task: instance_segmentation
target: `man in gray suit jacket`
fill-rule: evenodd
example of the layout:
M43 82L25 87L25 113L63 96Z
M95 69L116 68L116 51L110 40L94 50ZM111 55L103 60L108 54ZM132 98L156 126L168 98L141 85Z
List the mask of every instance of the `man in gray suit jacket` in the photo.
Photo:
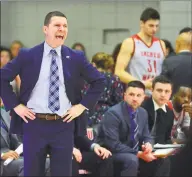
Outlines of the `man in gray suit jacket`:
M2 107L1 110L0 118L1 124L1 146L0 150L1 156L1 175L6 176L20 176L22 172L23 166L23 158L22 158L14 151L21 143L16 135L12 134L9 134L10 122L10 117L9 112L6 112ZM11 163L6 166L3 165L4 161L9 158L13 158L14 159Z
M144 176L151 176L149 177L158 176L169 176L169 161L162 159L158 159L153 155L152 150L152 139L149 132L148 125L148 116L147 111L140 107L140 106L144 99L145 95L145 87L143 83L139 81L132 81L128 83L128 85L125 94L124 101L112 107L105 113L104 117L101 122L99 129L98 142L112 152L115 165L119 167L120 175L116 173L116 175L120 176L137 176L138 171L139 169L139 175Z

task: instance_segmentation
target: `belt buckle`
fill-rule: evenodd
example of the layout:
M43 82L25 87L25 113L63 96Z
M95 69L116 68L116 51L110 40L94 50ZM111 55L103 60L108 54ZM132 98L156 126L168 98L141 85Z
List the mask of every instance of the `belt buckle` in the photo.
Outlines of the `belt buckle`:
M46 114L45 117L46 120L48 120L48 114Z

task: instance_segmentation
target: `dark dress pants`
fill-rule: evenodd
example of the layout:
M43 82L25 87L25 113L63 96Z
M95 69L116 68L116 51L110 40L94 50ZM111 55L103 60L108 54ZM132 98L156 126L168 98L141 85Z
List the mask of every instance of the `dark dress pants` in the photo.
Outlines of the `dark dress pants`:
M65 123L62 119L56 120L51 121L38 118L34 120L28 120L28 123L23 123L24 133L23 139L24 151L24 176L43 176L45 171L45 162L47 154L50 154L50 170L51 176L72 176L72 157L73 141L74 135L73 121L69 123Z
M138 171L139 163L138 159L136 155L131 153L115 153L114 155L113 153L114 167L114 172L115 176L119 177L120 176L125 176L129 177L127 176L133 177L137 176Z
M108 177L113 176L113 161L112 157L110 157L107 159L103 159L98 156L93 152L82 152L82 159L81 163L78 163L75 159L74 157L73 161L74 159L72 170L73 168L73 176L76 176L78 174L77 170L81 169L89 171L90 173L91 174L85 176L110 176Z
M148 162L143 161L142 159L138 159L138 158L135 154L127 153L115 153L117 154L113 154L114 163L115 167L115 176L129 176L133 177L137 176L142 177L156 177L169 176L170 168L170 162L169 158L162 159L158 159L148 163Z
M146 162L141 159L139 159L139 175L137 176L142 177L168 177L170 174L170 159L168 158L158 158L158 159L151 162Z

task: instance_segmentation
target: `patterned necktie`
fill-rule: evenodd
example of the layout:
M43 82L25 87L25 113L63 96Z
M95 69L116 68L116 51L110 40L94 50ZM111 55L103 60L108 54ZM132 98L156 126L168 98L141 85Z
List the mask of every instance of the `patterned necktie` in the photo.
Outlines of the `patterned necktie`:
M138 135L139 131L138 126L136 119L136 112L135 112L133 113L132 113L131 117L132 131L132 145L133 149L137 150L138 149L139 141L139 135L138 137L139 133Z
M50 77L49 94L48 103L48 107L53 113L59 110L60 109L59 94L59 75L58 66L56 62L56 60L57 54L55 50L51 50L50 52L52 55L52 59L50 69Z
M1 128L3 128L6 132L10 132L8 130L8 128L2 119L2 117L0 120L1 124Z

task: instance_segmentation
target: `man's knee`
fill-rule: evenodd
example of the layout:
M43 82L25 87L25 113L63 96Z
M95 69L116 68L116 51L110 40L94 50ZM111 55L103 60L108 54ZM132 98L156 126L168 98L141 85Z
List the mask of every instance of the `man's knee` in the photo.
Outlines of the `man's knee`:
M126 155L125 156L125 166L131 167L130 166L133 168L138 168L139 164L138 157L136 155L132 154L131 155L130 154Z
M132 168L137 169L139 165L138 157L134 154L128 153L124 153L120 154L117 154L114 158L115 163L122 164L122 165L124 169L127 168Z
M170 157L161 159L160 165L159 165L161 170L165 172L165 173L169 173L170 171L171 162L169 158Z
M14 160L12 162L6 166L4 166L3 171L3 175L8 176L20 176L20 173L24 174L23 173L23 171L24 163L22 158L18 158L20 159Z
M168 158L160 158L158 159L157 160L158 166L161 167L170 167L170 159Z
M100 160L101 164L103 164L105 166L113 166L113 159L111 155L110 157L109 157L105 159L101 159L101 162Z
M123 154L119 154L115 155L115 160L114 158L115 165L114 163L115 167L115 171L114 169L115 176L136 176L137 174L139 164L138 159L138 157L136 155L128 153L121 153Z

